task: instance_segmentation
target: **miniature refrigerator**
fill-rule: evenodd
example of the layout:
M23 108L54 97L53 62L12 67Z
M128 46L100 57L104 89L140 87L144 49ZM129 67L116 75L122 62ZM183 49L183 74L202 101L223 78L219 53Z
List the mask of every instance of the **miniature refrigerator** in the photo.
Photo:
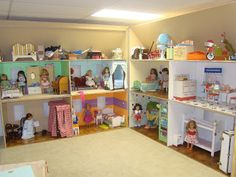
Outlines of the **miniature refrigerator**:
M168 119L168 106L164 104L162 104L160 108L159 117L159 140L164 142L167 143L167 135Z
M233 152L234 146L234 131L224 131L222 135L221 151L220 156L219 168L226 173L231 173L232 167Z

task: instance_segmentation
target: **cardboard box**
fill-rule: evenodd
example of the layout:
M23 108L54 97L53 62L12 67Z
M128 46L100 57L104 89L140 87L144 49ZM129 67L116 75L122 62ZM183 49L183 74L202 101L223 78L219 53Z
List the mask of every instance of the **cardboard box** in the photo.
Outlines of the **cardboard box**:
M175 46L174 49L174 60L187 60L187 56L189 52L193 52L194 50L194 46Z
M175 99L178 100L182 101L184 100L188 100L195 99L196 97L196 81L194 80L185 80L183 81L174 81L174 94L173 94Z

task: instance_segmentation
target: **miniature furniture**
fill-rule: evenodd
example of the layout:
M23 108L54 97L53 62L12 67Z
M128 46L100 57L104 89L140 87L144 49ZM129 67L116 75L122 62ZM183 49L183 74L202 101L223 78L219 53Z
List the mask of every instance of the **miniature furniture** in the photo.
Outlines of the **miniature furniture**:
M35 61L37 61L37 56L33 45L29 43L29 44L22 45L18 43L14 45L13 44L12 53L13 61L16 61L18 59L23 59L30 58L34 60Z
M53 89L54 93L59 94L68 94L69 92L69 81L68 77L64 76L61 76L57 78L56 81L53 81L52 84Z
M142 82L135 80L137 81L134 81L132 89L135 90L145 92L157 91L159 89L159 85L158 82Z
M96 125L103 124L103 117L101 113L100 113L96 110L95 112L94 110L95 119L95 123Z
M39 161L27 162L15 164L8 164L0 165L0 171L8 170L16 168L25 166L27 165L31 166L34 174L34 177L46 177L48 172L47 162L43 160L41 160Z
M219 122L211 122L204 120L195 119L191 119L192 120L193 120L197 123L198 133L198 141L200 141L196 144L194 145L205 150L211 152L211 156L214 157L214 153L220 150L221 146L220 136L221 136L220 132L224 130L220 130L218 123ZM183 129L182 127L183 132L182 137L185 137L184 133L185 131L186 124L188 123L190 119L189 119L184 116L183 121L183 125L182 123ZM204 138L209 137L212 139L210 141ZM201 128L203 131L204 129L204 134L201 134ZM206 132L207 130L207 133L205 133Z
M102 115L104 123L105 123L111 127L113 128L116 127L121 126L122 122L123 124L125 120L124 114L123 116L116 115L113 110L112 108L106 108L102 110Z
M220 170L221 170L227 174L232 172L232 163L233 159L234 141L234 131L224 131L222 134L222 139L221 148L220 159L219 166Z
M54 137L59 137L57 136L64 137L69 137L73 136L72 120L71 116L70 105L64 101L62 100L58 100L60 101L51 101L48 103L49 107L49 112L48 127L48 131L52 133L50 134Z
M20 93L19 89L11 89L7 90L2 90L2 92L1 99L10 98L17 98L23 96L22 93Z
M159 114L159 140L164 142L167 143L167 139L168 125L168 107L167 105L163 105L163 103L160 107Z

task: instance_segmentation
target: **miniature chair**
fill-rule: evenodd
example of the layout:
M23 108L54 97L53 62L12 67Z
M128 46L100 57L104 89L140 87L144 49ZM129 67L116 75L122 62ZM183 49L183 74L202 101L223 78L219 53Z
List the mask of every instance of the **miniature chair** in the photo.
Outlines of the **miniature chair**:
M102 113L101 112L96 110L95 112L94 110L95 120L96 125L103 124L103 120Z

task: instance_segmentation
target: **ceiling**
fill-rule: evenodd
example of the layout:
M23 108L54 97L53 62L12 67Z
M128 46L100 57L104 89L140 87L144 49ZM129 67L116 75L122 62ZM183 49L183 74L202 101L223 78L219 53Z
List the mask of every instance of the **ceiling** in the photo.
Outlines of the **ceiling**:
M119 20L91 17L91 13L92 14L97 11L105 8L123 10L129 10L133 11L142 12L155 13L163 15L163 19L181 15L192 12L214 7L230 3L235 2L236 0L170 0L112 0L0 0L0 19L15 20L49 21L64 22L87 23L111 24L116 25L131 25L140 23L144 23L143 22L131 20Z

